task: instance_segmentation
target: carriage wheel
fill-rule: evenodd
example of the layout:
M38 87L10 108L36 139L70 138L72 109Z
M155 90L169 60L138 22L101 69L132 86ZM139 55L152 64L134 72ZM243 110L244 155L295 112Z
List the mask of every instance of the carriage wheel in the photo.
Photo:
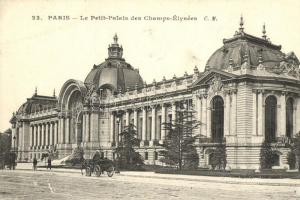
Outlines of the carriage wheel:
M85 175L87 176L91 176L91 171L90 167L86 167L85 170Z
M101 175L101 169L100 165L96 165L94 169L94 174L97 178L98 177Z
M107 169L107 173L108 177L112 177L114 173L114 167L112 166Z

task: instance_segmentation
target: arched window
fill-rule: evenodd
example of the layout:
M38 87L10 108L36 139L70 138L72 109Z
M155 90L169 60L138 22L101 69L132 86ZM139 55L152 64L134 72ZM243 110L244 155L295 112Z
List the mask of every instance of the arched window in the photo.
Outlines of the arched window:
M291 138L293 133L293 108L294 102L292 98L288 98L288 100L286 102L286 136L289 138Z
M277 107L277 101L275 96L269 96L266 98L265 105L265 140L268 142L275 142L276 140L276 131Z
M222 142L224 134L224 102L221 96L215 96L212 100L212 107L211 120L211 124L212 138L213 142Z

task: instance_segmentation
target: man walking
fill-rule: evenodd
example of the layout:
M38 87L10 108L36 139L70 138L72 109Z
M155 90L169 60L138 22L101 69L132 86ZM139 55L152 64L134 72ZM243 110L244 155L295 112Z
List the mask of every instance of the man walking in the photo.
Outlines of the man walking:
M52 158L48 157L48 163L47 170L49 168L51 171L51 159Z
M33 163L33 170L36 171L37 169L37 160L34 156Z

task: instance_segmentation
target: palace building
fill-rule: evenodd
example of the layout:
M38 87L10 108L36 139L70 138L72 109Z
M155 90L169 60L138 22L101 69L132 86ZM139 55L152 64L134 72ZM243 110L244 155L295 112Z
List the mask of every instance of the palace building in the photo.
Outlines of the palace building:
M210 155L218 142L223 138L226 144L227 166L233 169L258 169L260 164L260 152L263 141L270 141L277 154L277 168L287 167L287 154L289 150L286 145L295 134L300 131L300 76L299 61L294 53L282 53L280 45L273 44L268 38L264 26L262 37L257 37L244 32L242 17L240 26L232 38L223 40L223 46L215 51L208 60L204 72L199 72L196 66L193 74L185 74L181 77L174 77L169 80L154 81L150 84L146 84L137 70L123 59L123 48L119 45L117 35L113 36L114 41L108 48L108 57L101 64L93 66L84 81L72 79L66 81L62 87L58 96L41 96L36 93L24 103L13 115L10 121L12 125L13 147L18 150L18 160L31 160L35 157L40 159L42 153L50 149L57 149L60 158L70 155L75 147L80 146L84 149L86 157L91 157L98 150L104 156L111 159L115 157L114 149L118 146L119 134L123 128L131 123L135 125L141 143L137 150L143 157L146 164L159 164L159 151L167 133L162 127L163 123L176 119L176 114L180 104L184 104L187 108L195 111L195 118L203 124L193 132L202 136L195 144L199 158L199 166L206 167L210 165Z

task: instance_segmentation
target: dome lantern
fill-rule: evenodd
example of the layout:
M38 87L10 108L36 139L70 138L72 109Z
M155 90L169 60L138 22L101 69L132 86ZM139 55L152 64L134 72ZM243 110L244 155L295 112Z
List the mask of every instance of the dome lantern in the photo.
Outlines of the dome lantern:
M108 57L109 55L108 59L113 58L122 59L123 54L123 50L122 45L121 47L118 43L118 37L116 33L113 38L114 41L115 42L110 45L109 44L108 51Z
M240 33L243 33L244 31L244 26L243 28L244 22L243 17L241 14L240 21L240 28L239 29Z
M262 38L266 40L267 40L266 30L265 25L266 24L263 24L263 28L262 33L263 33Z
M87 76L84 83L87 87L91 89L92 85L98 93L101 89L106 90L111 90L111 93L116 94L118 93L120 89L125 92L127 88L134 89L136 85L141 86L143 85L143 80L138 71L128 63L122 58L123 52L123 48L118 43L118 37L116 33L113 38L113 43L109 45L108 49L108 53L109 57L105 59L105 61L98 65L94 65L92 69Z

